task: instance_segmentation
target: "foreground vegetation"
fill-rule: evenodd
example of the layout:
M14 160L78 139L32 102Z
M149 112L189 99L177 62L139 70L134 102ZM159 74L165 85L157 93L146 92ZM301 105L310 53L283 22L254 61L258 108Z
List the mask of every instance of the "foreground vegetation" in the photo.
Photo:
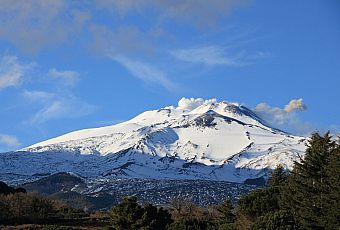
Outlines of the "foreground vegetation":
M305 157L300 163L296 162L292 172L286 172L280 165L273 173L266 187L255 190L241 197L236 207L228 200L219 205L204 207L198 207L188 200L179 199L173 199L167 207L156 207L150 204L140 205L135 197L127 197L119 204L115 206L108 212L86 213L80 210L70 208L56 201L44 198L36 194L26 194L23 189L14 189L0 183L0 225L15 225L26 224L26 228L35 229L99 229L103 228L110 229L139 229L160 230L193 229L197 230L204 229L217 230L239 229L340 229L340 150L339 141L334 141L327 132L324 136L313 134L309 142Z

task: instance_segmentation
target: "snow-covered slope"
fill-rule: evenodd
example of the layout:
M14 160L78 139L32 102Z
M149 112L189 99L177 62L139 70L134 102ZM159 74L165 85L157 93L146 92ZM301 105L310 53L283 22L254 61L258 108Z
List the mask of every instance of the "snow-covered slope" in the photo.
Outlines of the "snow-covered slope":
M271 127L251 110L236 103L219 102L215 100L201 101L197 103L183 103L182 99L177 107L167 107L159 110L147 111L128 121L116 125L99 128L80 130L36 144L15 152L0 154L0 172L4 174L11 174L28 175L66 171L90 177L120 177L190 179L198 178L202 179L221 180L240 182L248 178L254 178L266 175L268 169L273 169L279 164L291 169L294 161L299 160L305 149L305 138L291 135ZM197 102L193 98L190 102Z

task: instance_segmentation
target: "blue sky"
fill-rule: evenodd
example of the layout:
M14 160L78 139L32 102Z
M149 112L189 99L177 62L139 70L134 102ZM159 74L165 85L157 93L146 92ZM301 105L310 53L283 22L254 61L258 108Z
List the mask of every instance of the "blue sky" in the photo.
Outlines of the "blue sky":
M161 0L100 0L88 1L44 0L2 0L0 7L0 151L13 150L78 129L108 125L129 119L144 111L176 104L182 97L224 100L241 103L253 109L275 126L296 134L306 134L317 130L321 131L330 130L336 134L340 129L340 106L339 102L340 62L340 2L336 0L275 1L235 0L183 0L179 1Z

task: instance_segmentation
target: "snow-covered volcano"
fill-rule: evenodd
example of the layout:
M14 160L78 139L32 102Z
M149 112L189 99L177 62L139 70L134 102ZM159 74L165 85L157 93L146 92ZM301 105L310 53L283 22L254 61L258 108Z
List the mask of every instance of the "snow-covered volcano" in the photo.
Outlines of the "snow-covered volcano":
M254 178L265 176L269 169L273 169L280 164L287 168L291 169L294 161L298 160L303 156L305 148L305 138L288 134L272 127L251 110L236 103L218 102L214 100L194 100L182 99L177 107L171 106L157 110L147 111L128 121L110 126L77 131L36 144L15 152L0 154L0 170L1 174L33 175L59 172L64 171L77 173L83 176L103 178L120 177L167 179L205 179L241 182L249 178Z

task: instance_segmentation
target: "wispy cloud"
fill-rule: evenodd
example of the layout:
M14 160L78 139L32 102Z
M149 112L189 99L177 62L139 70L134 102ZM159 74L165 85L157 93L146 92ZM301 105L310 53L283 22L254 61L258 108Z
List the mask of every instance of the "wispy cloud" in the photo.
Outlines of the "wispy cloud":
M213 25L222 18L228 15L231 11L248 5L251 0L212 0L208 1L204 0L184 0L180 1L162 0L157 1L151 0L104 0L88 1L80 4L76 1L58 0L27 0L23 1L3 0L0 3L0 38L10 42L22 51L26 53L35 53L44 48L72 40L74 38L79 38L85 32L96 33L92 30L92 26L104 26L104 23L99 24L94 18L98 9L108 12L113 12L113 15L118 19L132 11L138 12L139 17L145 13L151 15L149 11L144 9L153 9L152 15L154 23L150 26L153 28L160 26L164 20L173 20L180 24L192 25L198 27ZM137 31L128 31L134 33Z
M289 129L298 134L305 134L314 131L314 127L312 127L309 123L301 121L297 116L295 112L304 111L307 109L307 106L304 104L302 99L292 99L284 108L272 107L266 103L261 103L256 106L254 110L258 115L271 124L278 128L285 130Z
M27 64L23 64L19 63L18 58L15 56L3 56L0 62L0 90L9 87L17 86L21 84L24 80L24 77L28 70L32 68L34 64L33 63Z
M90 27L90 31L92 36L92 41L90 46L92 50L96 53L104 56L111 55L124 55L124 56L150 53L154 48L153 40L153 36L147 32L143 32L136 27L130 26L122 26L116 29L111 28L103 25L92 24Z
M250 55L243 51L235 54L229 52L226 48L218 46L203 46L203 47L184 49L180 49L169 51L171 55L178 59L182 61L200 64L209 65L214 65L237 66L242 66L251 64L255 61L262 58L269 56L265 53L260 52L255 54Z
M17 138L17 137L11 135L3 134L0 133L0 146L3 145L4 145L5 148L12 147L17 147L21 145L20 141Z
M35 108L41 108L33 114L27 123L33 124L42 123L54 119L78 117L92 113L97 107L86 102L74 95L71 87L77 82L80 75L78 72L69 70L67 71L59 71L54 68L49 70L47 74L38 73L37 70L37 77L29 83L39 81L39 76L45 76L47 75L61 81L47 81L50 86L51 91L37 90L31 90L23 89L23 83L29 71L34 70L36 64L32 63L26 64L21 63L16 56L4 56L0 61L0 90L8 87L12 87L16 86L21 92L21 96L28 102L24 105L30 107L33 103ZM59 84L63 84L63 87L58 87ZM6 140L11 140L8 136ZM3 141L5 137L3 136Z
M39 91L35 90L35 91L24 90L22 94L24 98L34 102L35 101L42 102L46 102L52 99L53 99L54 95L55 94L43 91Z
M74 85L78 82L80 74L78 72L69 70L59 71L55 68L53 68L49 70L48 75L49 76L55 79L61 80L61 81L67 85L73 86Z
M2 0L0 3L0 38L4 39L11 42L18 48L26 53L34 53L44 47L64 41L80 31L84 24L90 17L88 13L73 9L70 1L60 0L28 0L22 1Z
M30 119L25 123L32 124L37 124L46 122L52 120L59 119L72 118L84 116L92 113L98 108L95 106L87 103L83 101L75 96L71 94L66 95L64 94L60 95L60 94L41 91L31 91L25 90L22 95L26 99L32 103L37 103L42 104L42 108L32 115Z
M82 101L77 98L68 98L66 99L56 100L52 102L48 105L46 106L35 114L33 116L30 120L29 122L32 124L43 123L51 120L65 118L73 118L80 117L91 114L92 113L96 110L96 107Z
M179 1L165 0L160 0L156 1L150 0L141 0L137 1L133 0L96 0L97 6L103 9L116 11L123 16L132 11L142 14L146 11L142 10L148 7L155 9L156 10L160 19L172 19L182 24L185 23L200 27L213 25L222 17L226 16L232 11L241 7L247 6L252 1L248 0L212 0L208 1L204 0L183 0Z
M216 24L222 18L228 15L231 11L248 5L251 0L213 0L209 1L203 0L188 0L178 1L162 0L158 1L148 0L102 0L90 1L80 4L76 1L58 0L34 0L20 1L2 0L0 4L0 39L9 42L24 53L36 53L44 48L57 45L64 42L69 42L75 39L83 41L76 44L81 44L95 51L95 53L105 57L112 55L119 56L116 61L122 64L136 77L146 82L160 85L169 90L176 88L165 72L158 63L149 64L152 56L153 60L169 58L161 38L167 37L159 34L170 34L167 20L175 21L179 25L198 27L203 27ZM201 47L201 50L173 50L173 55L182 60L197 63L201 62L210 65L244 65L243 57L239 57L239 53L232 54L222 51L217 47ZM48 74L56 79L62 79L65 84L74 85L77 81L79 75L75 72L53 68ZM143 15L146 11L151 20L142 27L138 24L126 26L125 17L131 12L139 12L133 15L145 19ZM96 20L99 14L109 20ZM138 74L135 69L143 72ZM112 24L107 22L114 19ZM11 84L17 84L18 80ZM145 60L141 62L136 60Z
M152 28L162 26L162 21L172 20L180 24L192 25L198 27L203 27L213 25L222 18L228 15L231 11L248 5L251 0L212 0L208 1L204 0L184 0L180 1L164 0L141 0L137 1L133 0L105 0L87 1L80 3L78 1L56 0L27 0L23 1L3 0L0 3L0 38L10 42L20 50L26 53L35 53L44 48L59 44L63 42L67 42L76 38L80 40L84 32L94 33L90 30L93 25L98 26L102 26L106 23L98 23L102 20L94 20L99 9L108 12L112 16L119 20L131 12L138 12L137 16L142 16L146 13L153 18L154 23L150 23ZM147 9L154 11L151 15Z
M114 31L106 26L91 25L91 29L94 43L90 46L95 52L106 57L108 57L120 64L128 70L131 75L140 80L141 80L149 85L157 85L163 87L169 91L173 91L178 88L168 77L166 73L157 66L157 63L150 64L145 61L140 61L139 59L147 60L153 52L154 46L152 43L153 39L153 35L141 32L140 30L134 27L121 27Z
M121 56L111 56L111 58L119 63L125 67L132 75L148 84L154 84L159 85L167 89L168 90L172 91L176 89L176 85L169 79L168 78L165 73L158 69L148 64L125 57Z

